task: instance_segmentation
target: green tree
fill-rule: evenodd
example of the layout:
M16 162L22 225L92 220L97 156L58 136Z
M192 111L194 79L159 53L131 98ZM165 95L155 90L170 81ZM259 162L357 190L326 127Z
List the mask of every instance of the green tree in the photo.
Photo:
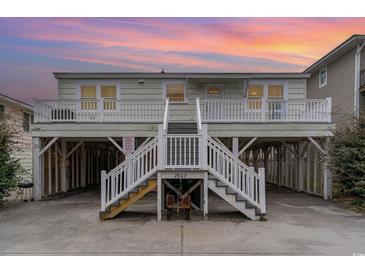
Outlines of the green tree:
M337 189L344 194L348 194L358 196L364 198L365 196L365 118L363 117L357 121L334 132L334 138L330 149L331 163L331 167L335 177L337 185Z
M20 165L19 160L13 158L12 156L15 152L23 150L22 149L17 140L17 136L19 133L19 129L18 125L7 116L3 114L0 114L0 204L4 199L5 197L9 196L10 192L15 189L22 179L22 175L24 174L24 168Z

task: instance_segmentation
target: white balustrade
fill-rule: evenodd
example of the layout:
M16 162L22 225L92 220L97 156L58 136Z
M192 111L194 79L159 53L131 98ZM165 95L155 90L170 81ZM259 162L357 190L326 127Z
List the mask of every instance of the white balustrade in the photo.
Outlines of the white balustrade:
M323 100L319 99L301 100L256 100L252 99L238 100L202 100L200 104L200 111L204 122L331 122L331 97Z
M265 207L266 203L265 196L265 182L264 169L260 169L258 174L242 162L230 151L210 137L207 137L207 163L209 172L222 182L244 197L253 205L259 208L262 214L264 214L266 209Z
M108 173L102 172L101 175L101 211L105 211L106 208L115 202L137 186L145 181L157 171L158 165L158 138L156 137L135 151L124 161Z
M231 152L223 145L219 143L207 135L207 128L204 124L199 134L165 134L161 124L159 130L159 135L147 143L142 145L123 162L108 173L101 172L101 211L105 211L105 209L127 194L133 189L153 175L159 170L205 170L242 196L251 204L260 209L261 214L265 214L265 179L264 170L262 169L257 173L242 162Z
M184 168L188 169L201 168L202 163L200 149L202 145L202 135L174 135L171 134L163 136L163 147L164 159L163 164L165 169L179 169Z
M35 123L50 122L137 122L161 122L163 119L165 106L163 101L126 101L111 99L101 99L97 100L93 99L84 99L80 100L34 100L34 119Z

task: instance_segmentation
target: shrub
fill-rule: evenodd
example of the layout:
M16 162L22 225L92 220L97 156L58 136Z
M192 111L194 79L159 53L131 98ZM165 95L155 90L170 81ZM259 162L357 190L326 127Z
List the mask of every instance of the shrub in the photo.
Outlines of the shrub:
M336 187L341 193L365 197L365 120L363 116L357 121L334 132L334 138L330 148L331 166L336 181Z
M19 127L10 118L5 115L1 114L0 117L0 203L3 201L5 197L9 196L10 192L15 189L22 179L22 175L24 174L24 170L17 159L12 158L13 153L17 152L22 150L21 145L17 140L18 129Z

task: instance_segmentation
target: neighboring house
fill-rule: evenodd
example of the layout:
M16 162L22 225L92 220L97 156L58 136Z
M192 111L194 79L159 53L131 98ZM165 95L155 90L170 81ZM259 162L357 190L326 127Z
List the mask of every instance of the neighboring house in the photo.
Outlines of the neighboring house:
M266 213L266 187L268 183L322 196L327 199L331 197L331 182L324 155L331 132L331 98L316 100L308 99L306 82L310 75L306 73L160 73L54 73L58 83L58 100L34 100L35 114L32 136L33 142L34 198L39 199L44 196L94 184L101 184L101 219L112 218L157 186L157 215L159 220L165 207L164 194L168 191L176 193L176 199L185 193L190 193L192 208L203 211L203 217L208 215L208 188L249 218L255 219Z
M345 41L316 62L304 71L304 73L309 73L310 77L307 81L307 90L308 98L323 98L332 97L332 102L333 122L340 126L352 121L361 113L365 113L365 35L354 35Z
M0 93L0 112L4 114L9 116L14 123L17 128L17 142L21 151L14 154L14 157L19 160L21 164L24 168L26 172L24 179L30 180L32 176L32 143L31 128L31 124L33 120L33 107L30 105L8 96Z

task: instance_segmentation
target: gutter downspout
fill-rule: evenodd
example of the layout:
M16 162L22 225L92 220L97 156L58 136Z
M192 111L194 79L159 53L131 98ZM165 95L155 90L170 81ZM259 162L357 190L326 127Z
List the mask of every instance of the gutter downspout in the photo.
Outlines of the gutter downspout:
M355 118L359 118L359 98L360 78L360 62L361 54L360 54L365 45L365 42L361 43L363 44L357 46L357 48L355 56L355 79L354 98L354 114Z

